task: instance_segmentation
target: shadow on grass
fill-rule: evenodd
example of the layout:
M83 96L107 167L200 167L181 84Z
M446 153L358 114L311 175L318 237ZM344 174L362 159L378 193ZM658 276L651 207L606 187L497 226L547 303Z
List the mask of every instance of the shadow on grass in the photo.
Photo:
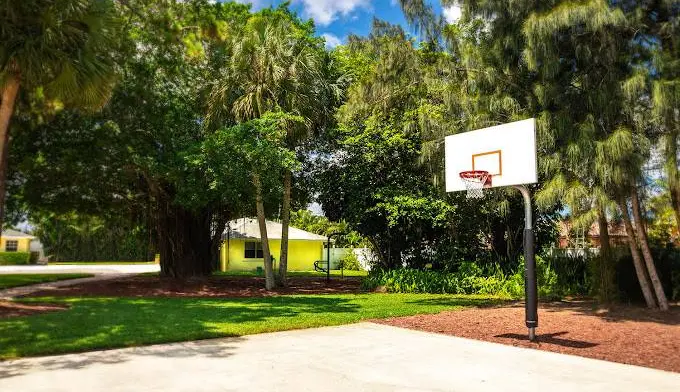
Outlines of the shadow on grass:
M561 332L546 334L540 334L536 336L538 344L542 343L551 344L567 347L583 349L597 346L598 344L590 342L575 340L560 338L558 336L566 335L569 332L563 331ZM529 341L528 335L524 334L507 333L493 336L499 338L504 338L522 341Z

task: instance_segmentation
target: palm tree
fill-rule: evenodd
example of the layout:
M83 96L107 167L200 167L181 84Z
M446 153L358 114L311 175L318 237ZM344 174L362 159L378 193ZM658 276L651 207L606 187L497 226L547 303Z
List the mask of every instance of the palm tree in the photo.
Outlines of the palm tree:
M91 109L99 108L106 102L113 88L115 77L114 62L110 54L113 50L118 28L116 13L112 2L107 0L68 0L57 2L46 0L3 0L0 4L0 111L0 224L4 217L4 198L6 186L7 160L10 122L14 113L16 101L21 92L41 88L48 99L60 101L65 104Z
M243 32L234 39L232 56L222 78L214 87L209 100L207 120L209 124L218 125L230 119L241 122L260 117L267 112L278 110L301 116L305 122L289 121L286 127L286 147L292 150L305 138L309 136L324 118L331 117L333 90L326 80L324 72L325 64L322 50L300 34L299 27L286 18L275 18L257 14L249 20ZM279 264L279 281L285 285L286 281L292 174L291 170L284 170L283 177L284 190L281 211L282 229L281 250ZM260 223L261 231L267 227ZM263 246L263 253L269 252Z

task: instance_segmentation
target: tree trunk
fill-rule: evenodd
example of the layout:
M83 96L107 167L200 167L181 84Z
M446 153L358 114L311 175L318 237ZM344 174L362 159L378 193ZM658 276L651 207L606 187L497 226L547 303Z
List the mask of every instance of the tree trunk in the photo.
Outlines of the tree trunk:
M630 250L638 280L646 303L649 308L655 308L656 304L654 296L649 285L648 279L646 274L646 270L641 260L635 237L635 234L631 223L627 204L624 198L621 198L618 203L621 211L625 227Z
M648 242L647 236L642 218L638 194L636 189L633 187L631 192L633 217L635 224L635 230L642 252L643 257L646 265L648 274L652 284L657 300L660 309L664 311L669 309L668 301L665 295L663 287L659 279Z
M615 299L616 293L614 281L614 273L610 239L608 231L608 224L606 214L604 210L601 206L598 206L598 225L600 236L599 272L600 276L599 281L599 285L597 294L601 302L609 302Z
M1 233L4 222L6 183L8 155L9 149L9 126L14 110L16 100L20 86L20 81L19 77L11 72L8 72L6 82L2 90L0 105L0 240L1 238Z
M220 251L222 243L222 237L227 224L228 218L222 214L217 214L213 219L211 231L211 263L213 271L220 270L221 262L221 255Z
M211 265L211 251L210 214L206 212L194 212L175 205L170 201L164 198L160 199L158 215L159 250L161 261L161 276L183 279L193 277L209 276L212 270Z
M680 232L680 180L678 171L677 154L677 135L673 132L665 136L665 166L672 208L673 208L676 222L676 227Z
M272 261L270 254L267 231L263 197L262 194L262 187L260 177L258 174L253 174L253 183L256 189L256 205L257 215L260 231L261 244L263 251L266 285L266 289L271 291L275 286L275 282L273 270Z
M288 249L288 239L290 215L292 179L292 173L290 170L286 170L284 174L283 184L284 186L284 190L282 204L282 214L281 219L282 227L281 244L279 266L279 281L282 286L287 287L287 271Z

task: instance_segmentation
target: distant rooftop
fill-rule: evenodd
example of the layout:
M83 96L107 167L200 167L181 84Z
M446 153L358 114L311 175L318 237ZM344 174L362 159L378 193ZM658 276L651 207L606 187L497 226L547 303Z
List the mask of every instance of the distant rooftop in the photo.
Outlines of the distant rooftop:
M230 221L227 230L223 233L222 237L225 241L227 238L234 239L247 239L260 240L260 234L259 225L257 219L251 218L243 218ZM289 227L289 240L303 240L326 241L327 237L292 227ZM273 240L280 240L282 232L282 224L277 222L270 221L266 221L268 239Z
M32 239L37 237L24 233L17 230L11 229L6 229L2 231L2 237L5 238L30 238Z

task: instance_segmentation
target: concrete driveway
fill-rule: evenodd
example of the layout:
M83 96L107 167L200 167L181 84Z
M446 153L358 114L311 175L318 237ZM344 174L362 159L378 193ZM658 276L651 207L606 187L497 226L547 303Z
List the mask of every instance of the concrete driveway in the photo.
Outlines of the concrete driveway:
M281 391L531 391L568 392L609 391L679 391L680 374L583 358L397 328L369 323L360 323L352 325L293 331L223 339L0 362L0 391L164 391Z
M49 265L45 266L39 265L17 266L0 266L0 275L5 274L48 274L71 273L82 273L93 274L93 277L64 280L10 288L0 290L0 300L6 300L14 297L26 295L39 291L85 283L107 280L111 280L127 276L136 274L160 271L160 266L156 264L120 264L102 265Z
M135 274L152 272L156 272L160 271L160 265L156 264L115 264L107 265L103 264L95 265L77 265L36 265L14 266L0 266L0 274L29 274L33 273L37 274L62 273L79 273L102 274Z

